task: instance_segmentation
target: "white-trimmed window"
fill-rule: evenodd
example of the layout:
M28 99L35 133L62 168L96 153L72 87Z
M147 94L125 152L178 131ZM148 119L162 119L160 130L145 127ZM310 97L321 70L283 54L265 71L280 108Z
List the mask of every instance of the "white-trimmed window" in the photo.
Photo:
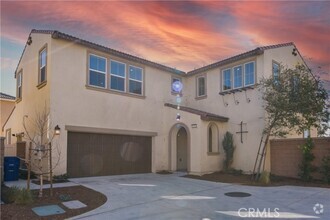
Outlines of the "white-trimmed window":
M222 75L222 85L223 83L222 87L223 91L228 90L230 90L232 88L231 81L231 69L225 69L227 70L223 70Z
M245 86L254 85L255 81L255 62L249 62L244 65L244 72L245 76L244 83Z
M280 69L280 65L278 63L274 62L272 62L272 74L275 82L278 82L279 78Z
M206 80L205 76L200 76L198 77L197 78L197 97L201 97L206 96Z
M236 66L238 67L234 67L233 70L234 87L235 88L239 88L243 87L243 71L242 66Z
M22 97L22 71L20 71L19 73L18 71L17 78L17 99L21 99Z
M143 91L143 72L142 68L137 67L129 65L129 93L138 94L138 95L142 95Z
M42 84L40 83L46 82L47 76L47 49L46 47L42 49L39 53L39 77L38 75L39 82L37 83Z
M10 143L11 145L11 129L7 129L5 135L5 144L9 145Z
M110 62L110 89L119 91L124 92L126 91L126 64L116 61L112 60Z
M106 62L107 62L106 58L92 54L90 54L89 57L89 85L97 87L106 88L106 66L107 66Z

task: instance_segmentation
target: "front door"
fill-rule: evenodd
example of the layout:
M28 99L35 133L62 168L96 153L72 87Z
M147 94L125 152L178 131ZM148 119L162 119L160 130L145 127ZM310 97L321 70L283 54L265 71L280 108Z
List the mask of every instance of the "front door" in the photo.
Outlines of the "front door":
M181 127L178 132L177 135L177 170L182 171L187 171L187 133L184 127Z

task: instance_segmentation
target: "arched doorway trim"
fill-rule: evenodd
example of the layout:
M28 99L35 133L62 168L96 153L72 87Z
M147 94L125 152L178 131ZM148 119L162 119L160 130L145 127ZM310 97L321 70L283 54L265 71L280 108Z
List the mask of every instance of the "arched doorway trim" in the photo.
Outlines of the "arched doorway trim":
M169 159L168 163L170 172L171 171L176 171L177 169L177 136L178 132L182 127L186 130L187 134L187 171L189 172L191 169L191 143L190 139L191 139L190 131L187 126L183 123L175 123L171 128L169 132Z

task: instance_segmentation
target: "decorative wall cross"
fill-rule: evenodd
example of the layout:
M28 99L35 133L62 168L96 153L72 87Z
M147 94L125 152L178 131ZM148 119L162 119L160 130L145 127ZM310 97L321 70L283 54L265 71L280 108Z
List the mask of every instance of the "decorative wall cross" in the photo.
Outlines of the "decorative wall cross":
M236 134L240 134L241 136L241 143L243 143L243 133L248 133L248 131L243 131L243 124L247 124L242 122L244 121L241 121L240 125L239 123L240 127L240 131L236 132Z

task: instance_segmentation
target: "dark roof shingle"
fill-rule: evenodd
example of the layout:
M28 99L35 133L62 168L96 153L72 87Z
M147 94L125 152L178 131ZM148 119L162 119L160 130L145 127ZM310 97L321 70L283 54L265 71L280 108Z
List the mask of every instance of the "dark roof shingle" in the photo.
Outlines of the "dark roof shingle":
M226 122L230 119L229 118L222 116L211 113L210 113L196 109L188 107L182 106L181 105L179 110L187 112L194 114L199 115L201 116L201 120L208 121L215 121ZM172 108L177 109L177 105L172 104L168 103L165 103L164 105Z
M272 49L289 46L295 46L293 42L289 42L291 43L287 43L272 45L259 47L253 50L243 53L239 54L235 56L231 57L225 59L208 65L191 71L187 72L187 75L192 75L196 74L224 65L249 57L258 55L262 54L265 50Z
M162 70L181 75L181 74L185 74L185 72L174 68L170 67L154 62L135 56L116 50L85 40L81 39L77 37L70 35L54 30L37 30L33 29L30 33L36 33L51 34L53 39L61 39L74 42L75 43L94 49L104 52L109 53L115 56L125 59L153 67Z

